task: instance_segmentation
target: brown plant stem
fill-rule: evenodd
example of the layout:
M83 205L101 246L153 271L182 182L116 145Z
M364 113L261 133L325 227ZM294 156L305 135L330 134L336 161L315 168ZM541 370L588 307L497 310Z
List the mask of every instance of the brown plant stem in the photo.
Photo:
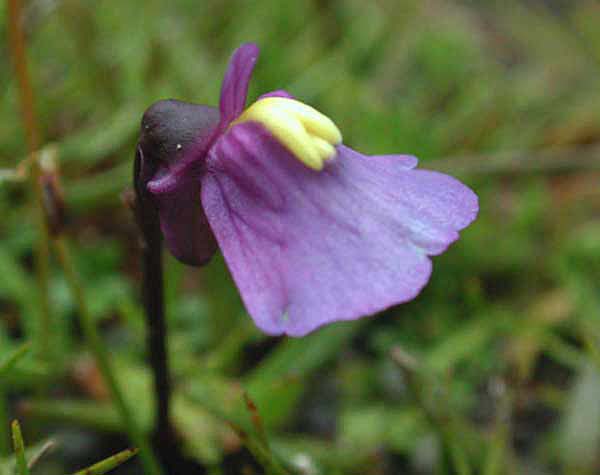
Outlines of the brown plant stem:
M35 252L35 269L39 295L40 324L38 338L39 355L43 358L47 358L51 347L49 335L51 326L50 316L49 281L49 235L48 228L44 213L44 200L42 187L40 181L41 170L36 156L40 143L40 135L34 103L34 98L28 71L25 40L22 24L22 13L20 0L7 0L8 6L8 21L9 45L12 56L18 86L22 118L26 136L28 152L31 159L30 185L34 199L34 209L38 233Z

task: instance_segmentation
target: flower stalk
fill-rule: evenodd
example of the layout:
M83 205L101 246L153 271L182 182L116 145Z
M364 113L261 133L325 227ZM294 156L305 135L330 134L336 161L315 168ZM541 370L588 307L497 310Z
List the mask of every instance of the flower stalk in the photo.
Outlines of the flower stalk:
M190 465L180 450L177 434L171 420L171 403L172 385L169 367L167 329L164 299L164 291L162 237L158 212L143 183L141 169L142 165L140 148L138 147L135 158L133 183L135 192L131 205L141 234L142 262L142 297L146 319L148 356L153 375L155 402L155 416L153 432L153 440L158 456L168 473L178 473L184 471Z

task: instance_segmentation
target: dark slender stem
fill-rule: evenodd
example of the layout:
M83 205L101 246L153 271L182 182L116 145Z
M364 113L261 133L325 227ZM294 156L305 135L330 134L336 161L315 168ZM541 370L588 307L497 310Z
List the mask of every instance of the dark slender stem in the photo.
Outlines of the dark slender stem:
M167 473L174 475L182 473L204 473L202 467L190 461L182 454L177 434L170 417L170 407L172 387L169 368L167 328L165 314L162 254L162 237L157 209L154 202L145 187L145 180L148 170L143 168L150 165L143 163L143 152L139 146L136 152L134 168L134 180L135 198L133 207L141 234L142 242L143 282L143 300L146 318L148 355L153 374L156 401L154 435L155 450Z
M155 431L158 438L173 436L173 431L170 420L170 406L171 384L168 366L167 331L165 318L164 303L162 252L161 236L157 216L152 216L150 222L146 221L143 231L143 297L148 335L147 340L150 365L153 371L156 400L156 410Z

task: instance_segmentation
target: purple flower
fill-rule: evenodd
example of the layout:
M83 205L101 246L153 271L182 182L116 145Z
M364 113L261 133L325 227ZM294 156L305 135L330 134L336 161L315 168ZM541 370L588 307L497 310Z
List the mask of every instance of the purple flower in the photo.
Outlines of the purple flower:
M474 220L479 209L476 195L456 179L438 172L415 169L418 159L404 155L367 156L342 145L340 131L328 118L282 91L266 94L245 110L247 88L259 50L254 44L244 44L234 53L223 83L219 109L171 101L160 101L145 112L139 149L142 160L141 174L159 211L161 227L170 251L185 264L202 265L220 247L247 309L258 327L268 334L302 336L327 323L355 319L413 299L427 283L433 267L429 256L440 254L459 237L458 232Z

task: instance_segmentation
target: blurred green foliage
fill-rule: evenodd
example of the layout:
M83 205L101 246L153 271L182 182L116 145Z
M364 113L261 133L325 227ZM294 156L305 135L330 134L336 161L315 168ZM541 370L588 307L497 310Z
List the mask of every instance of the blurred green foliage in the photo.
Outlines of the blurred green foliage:
M136 228L119 195L130 184L133 154L141 113L153 101L167 97L215 105L229 54L243 41L258 42L262 50L249 97L282 87L335 119L349 145L368 153L406 152L420 156L423 166L457 174L480 194L481 215L447 254L436 258L432 281L417 300L361 322L337 324L301 340L271 339L259 334L246 314L220 257L203 270L186 268L167 258L167 299L173 369L176 383L175 416L186 451L210 467L210 474L228 473L221 465L245 442L260 459L260 434L253 434L242 387L257 405L274 455L290 473L313 474L483 473L487 475L525 473L594 474L600 470L600 170L600 5L595 0L568 1L317 0L296 2L232 0L117 1L31 0L26 9L30 67L44 140L57 148L69 214L68 238L86 290L90 311L101 328L121 380L144 428L152 423L150 377L144 362L144 324L138 293L139 273ZM76 306L60 268L54 262L51 281L52 333L40 337L31 260L36 235L30 200L23 183L0 180L0 368L25 341L50 340L51 354L41 357L35 347L6 373L0 369L0 456L9 455L9 416L18 414L30 441L63 436L61 464L47 463L47 474L74 470L73 453L89 453L90 463L115 452L101 448L102 433L113 439L124 429L82 341ZM26 155L25 136L19 116L18 92L9 61L0 62L0 167L13 170ZM96 441L85 450L72 440L83 429ZM6 38L6 5L0 2L0 37ZM391 352L401 348L417 360L392 359ZM231 427L250 428L249 442ZM10 58L7 44L0 43L2 58Z

